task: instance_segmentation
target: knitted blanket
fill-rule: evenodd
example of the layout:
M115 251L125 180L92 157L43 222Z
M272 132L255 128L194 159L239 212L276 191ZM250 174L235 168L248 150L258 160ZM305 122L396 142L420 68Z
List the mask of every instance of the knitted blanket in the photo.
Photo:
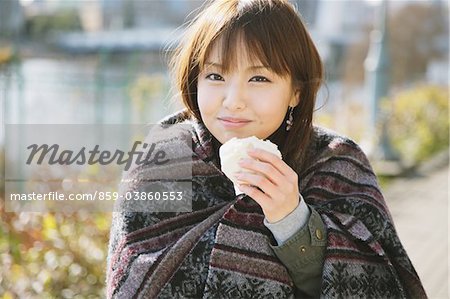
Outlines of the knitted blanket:
M296 296L295 287L285 267L274 254L269 245L276 244L272 234L263 224L264 215L258 204L248 196L243 195L235 196L232 182L221 172L218 160L212 145L212 136L202 123L192 118L184 110L162 120L163 124L183 123L191 126L193 168L192 173L192 212L149 213L128 211L117 203L118 212L114 213L109 248L107 275L107 298L292 298ZM322 277L321 296L328 298L427 298L422 285L397 235L391 218L373 172L366 157L356 144L348 139L321 128L315 127L307 157L312 161L307 169L294 169L299 175L299 189L305 201L319 212L327 228L327 243ZM121 192L140 190L146 182L142 168L129 172ZM180 138L178 142L184 142L185 138Z

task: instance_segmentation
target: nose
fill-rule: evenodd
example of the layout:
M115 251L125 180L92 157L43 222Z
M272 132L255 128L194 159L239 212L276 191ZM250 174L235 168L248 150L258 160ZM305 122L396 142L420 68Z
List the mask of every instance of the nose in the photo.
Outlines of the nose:
M245 87L240 84L239 83L239 82L234 81L229 84L223 102L223 106L227 109L231 111L240 110L244 109L246 106L246 102L245 98L246 96Z

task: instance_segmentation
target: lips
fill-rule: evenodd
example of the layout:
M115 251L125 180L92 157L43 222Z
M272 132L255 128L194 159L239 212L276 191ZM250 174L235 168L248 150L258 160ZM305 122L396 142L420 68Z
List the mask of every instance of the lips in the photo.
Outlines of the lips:
M218 118L221 120L234 123L243 123L250 122L251 120L239 118L225 117L220 117L222 118Z
M250 120L240 118L224 117L222 118L218 118L219 120L222 124L224 128L229 129L238 129L244 127L252 121Z

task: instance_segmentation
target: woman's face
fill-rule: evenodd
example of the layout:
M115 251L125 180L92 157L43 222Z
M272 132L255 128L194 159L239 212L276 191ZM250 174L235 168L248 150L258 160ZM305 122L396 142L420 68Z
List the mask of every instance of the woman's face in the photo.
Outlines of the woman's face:
M298 102L298 93L292 89L291 75L281 77L257 61L249 61L243 42L239 39L236 51L237 55L237 64L227 73L222 72L219 50L216 43L206 61L205 68L200 72L198 80L198 103L201 116L205 125L217 140L222 144L234 137L245 138L253 135L264 140L277 130L283 121L289 106L296 106Z

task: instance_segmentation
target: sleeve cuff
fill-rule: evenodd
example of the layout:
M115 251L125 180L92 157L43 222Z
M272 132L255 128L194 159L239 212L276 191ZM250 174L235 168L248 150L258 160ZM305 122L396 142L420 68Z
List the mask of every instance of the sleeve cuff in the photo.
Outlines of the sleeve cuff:
M298 231L282 245L274 246L270 245L279 259L292 271L297 272L304 268L305 265L317 262L323 263L323 257L325 248L327 241L327 234L325 225L317 211L312 207L310 207L311 213L308 224L303 228Z
M264 225L272 232L279 246L284 243L290 238L307 224L310 216L310 212L308 207L300 194L300 198L298 206L289 214L282 219L276 222L271 223L264 217Z

